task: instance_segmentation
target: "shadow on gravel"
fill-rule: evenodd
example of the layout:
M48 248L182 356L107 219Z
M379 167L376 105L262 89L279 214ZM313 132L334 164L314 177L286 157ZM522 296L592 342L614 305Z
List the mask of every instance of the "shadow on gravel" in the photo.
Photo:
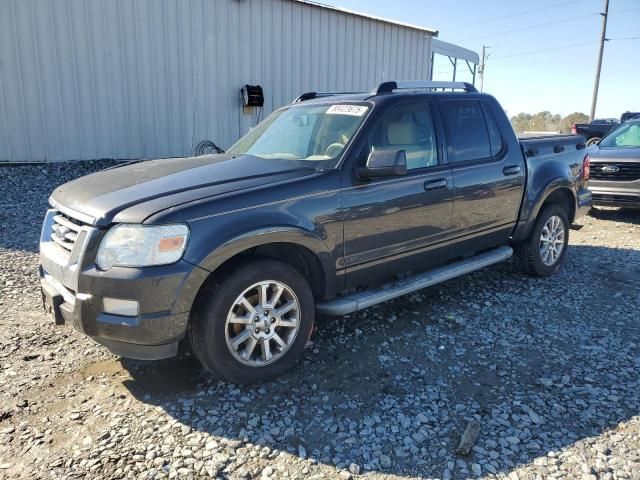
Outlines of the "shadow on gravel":
M608 209L604 209L595 207L589 211L589 216L600 220L621 222L638 225L640 224L640 209L627 209L623 208L617 209L612 208Z
M162 407L166 413L194 431L206 432L232 455L246 443L268 446L272 458L274 449L343 469L355 462L364 470L400 475L462 478L479 474L504 473L575 444L579 440L597 436L640 413L639 355L637 314L640 300L627 286L640 284L640 251L587 246L572 246L565 267L549 280L524 277L513 264L508 262L347 317L319 319L314 343L294 369L275 381L251 387L239 387L215 381L189 357L151 364L123 361L133 379L124 384L139 401ZM482 429L474 448L468 455L456 455L459 439L469 421L478 421ZM580 477L584 472L577 463L575 474Z

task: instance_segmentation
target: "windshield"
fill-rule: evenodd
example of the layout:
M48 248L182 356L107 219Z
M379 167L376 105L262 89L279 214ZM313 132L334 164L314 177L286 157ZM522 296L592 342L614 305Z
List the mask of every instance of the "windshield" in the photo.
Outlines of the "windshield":
M627 148L640 147L640 121L636 121L632 122L628 122L624 124L603 139L598 146L602 147L620 147Z
M295 106L275 111L230 148L227 153L238 155L247 154L267 159L274 159L313 162L320 162L323 168L332 168L336 166L338 158L362 123L370 106L358 104L317 105Z

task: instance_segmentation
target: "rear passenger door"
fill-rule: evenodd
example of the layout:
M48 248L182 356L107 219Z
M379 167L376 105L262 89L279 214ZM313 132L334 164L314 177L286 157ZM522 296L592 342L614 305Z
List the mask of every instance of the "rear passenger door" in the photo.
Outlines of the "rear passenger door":
M452 171L454 188L453 224L452 231L454 240L474 239L475 245L480 249L505 241L518 217L525 179L525 170L524 159L521 151L509 151L507 140L502 138L496 118L506 121L502 112L494 113L495 103L480 99L456 99L441 99L440 108L445 127L447 143L447 158ZM501 125L503 129L512 127L508 125Z

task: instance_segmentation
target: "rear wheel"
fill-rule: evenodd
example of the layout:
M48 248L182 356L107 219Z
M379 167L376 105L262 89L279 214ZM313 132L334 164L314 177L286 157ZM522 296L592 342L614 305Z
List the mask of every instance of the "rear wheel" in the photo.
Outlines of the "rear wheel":
M194 352L204 367L219 377L234 383L243 384L255 383L276 377L291 367L302 353L312 331L314 320L314 299L309 285L299 272L287 264L269 259L253 259L234 270L210 282L199 296L190 327L190 340Z
M569 234L569 223L567 213L561 205L551 204L544 208L538 217L530 235L526 240L517 246L516 251L525 272L531 275L545 277L552 275L559 267L563 260L567 249Z

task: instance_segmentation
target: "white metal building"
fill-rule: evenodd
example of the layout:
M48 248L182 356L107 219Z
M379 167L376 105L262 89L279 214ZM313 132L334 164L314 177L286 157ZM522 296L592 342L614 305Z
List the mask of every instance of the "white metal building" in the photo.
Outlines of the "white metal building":
M305 91L366 91L382 80L430 80L435 52L463 59L475 75L478 54L434 39L437 30L403 24L301 0L0 0L0 162L51 161L108 158L119 159L152 158L192 155L195 145L206 138L226 149L263 116ZM263 109L243 109L239 90L246 84L262 85L265 101Z

